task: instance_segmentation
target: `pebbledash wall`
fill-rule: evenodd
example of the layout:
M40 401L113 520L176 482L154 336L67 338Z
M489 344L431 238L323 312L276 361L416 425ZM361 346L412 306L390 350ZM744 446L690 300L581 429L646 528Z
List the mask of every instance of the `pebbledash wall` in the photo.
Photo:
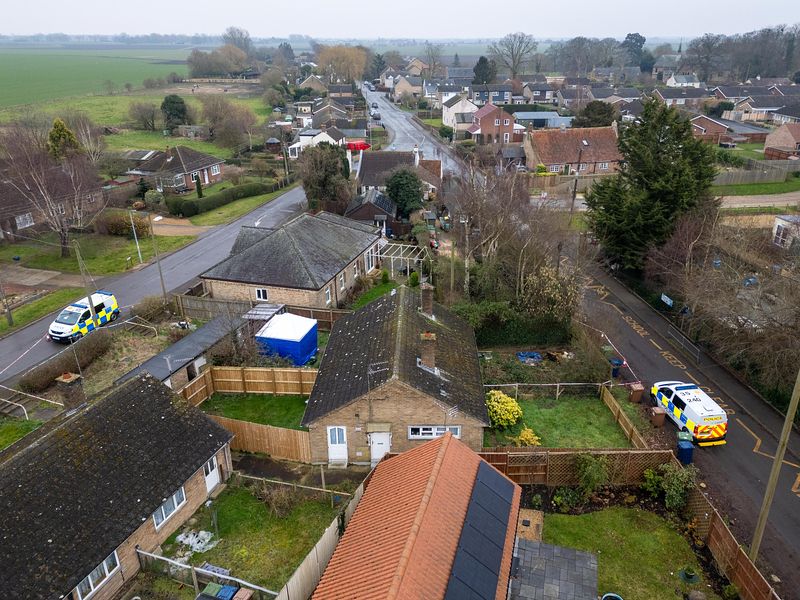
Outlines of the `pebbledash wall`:
M176 530L207 500L209 493L206 489L204 472L202 465L183 485L186 500L182 507L178 510L156 530L154 521L151 515L116 549L119 565L115 573L98 588L91 596L92 600L111 600L124 584L138 573L140 566L136 551L137 546L146 552L154 552ZM221 470L220 484L226 480L232 471L232 465L229 446L227 444L214 455ZM72 600L78 600L77 592L73 590L68 597Z
M321 417L309 426L312 464L328 463L327 426L345 426L349 463L370 464L369 433L390 431L392 435L390 453L398 453L411 449L429 440L409 439L408 427L412 425L461 426L460 440L476 451L480 451L483 445L483 424L473 417L459 411L448 416L448 407L444 405L438 406L431 397L399 381L391 380L351 403Z
M203 279L206 292L213 298L238 301L265 302L319 308L336 308L344 303L355 285L357 278L365 274L366 255L373 251L373 270L380 268L377 253L377 243L351 262L331 280L318 290L311 290L244 283L238 282L213 279ZM268 290L268 296L266 300L257 298L256 289L264 288ZM339 280L339 274L344 274L344 290ZM326 299L326 288L330 291L330 303Z

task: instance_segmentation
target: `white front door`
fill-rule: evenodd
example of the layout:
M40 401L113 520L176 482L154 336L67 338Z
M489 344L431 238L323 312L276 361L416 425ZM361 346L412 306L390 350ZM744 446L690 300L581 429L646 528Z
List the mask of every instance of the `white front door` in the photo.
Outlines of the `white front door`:
M342 426L327 426L328 436L328 448L329 464L347 465L348 460L348 454L346 436L346 428Z
M386 453L390 451L391 445L391 432L374 432L369 434L369 440L371 463L373 467L381 460Z
M204 169L203 171L204 179L204 183L207 184L209 183L209 178L208 169Z
M205 463L203 468L207 492L211 492L220 482L220 472L216 457L212 457L209 461Z

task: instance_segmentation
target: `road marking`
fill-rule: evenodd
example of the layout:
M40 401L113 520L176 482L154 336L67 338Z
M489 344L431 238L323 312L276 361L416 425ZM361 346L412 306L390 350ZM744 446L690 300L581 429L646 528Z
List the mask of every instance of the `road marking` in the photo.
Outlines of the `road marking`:
M602 301L609 296L610 292L601 284L596 284L594 285L588 285L587 288L595 291Z
M758 436L738 418L736 418L737 423L747 431L756 441L754 446L752 452L771 459L775 459L775 456L762 451L760 448L762 441L760 437ZM800 465L784 459L782 462L785 464L795 468L800 469ZM795 484L796 487L800 482L800 474ZM796 493L794 486L792 491Z
M656 341L651 338L650 337L650 341L658 350L662 350L663 349Z
M696 384L699 386L701 385L700 381L697 380L690 372L686 371L686 375Z

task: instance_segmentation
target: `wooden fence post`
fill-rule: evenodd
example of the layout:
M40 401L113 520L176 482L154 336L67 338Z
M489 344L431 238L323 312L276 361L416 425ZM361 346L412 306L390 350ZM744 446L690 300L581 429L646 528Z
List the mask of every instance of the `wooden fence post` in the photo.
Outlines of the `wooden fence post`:
M246 382L245 369L244 367L240 367L240 375L243 391L243 393L247 394L247 386Z
M194 566L190 565L193 585L195 592L195 594L199 595L200 594L200 590L198 582L196 573L195 568Z

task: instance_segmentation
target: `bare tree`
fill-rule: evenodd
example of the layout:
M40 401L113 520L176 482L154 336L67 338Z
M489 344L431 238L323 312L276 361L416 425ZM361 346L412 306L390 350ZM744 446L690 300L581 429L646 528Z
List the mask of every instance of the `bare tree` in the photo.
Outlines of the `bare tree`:
M488 49L489 54L495 59L497 63L508 68L512 79L516 79L537 49L537 43L531 35L520 32L507 35L497 42L491 44Z
M430 42L426 42L425 49L425 61L428 66L426 72L427 78L435 78L440 76L443 67L442 58L442 44L434 44Z
M101 128L94 124L86 113L79 111L68 111L63 117L66 124L74 133L83 151L90 163L97 165L102 158L106 146Z
M246 55L251 55L253 51L253 44L249 33L246 29L231 26L227 28L222 37L223 43L225 45L232 45L239 49Z
M14 124L0 132L0 149L5 157L7 185L32 206L46 226L59 236L62 257L69 257L69 233L71 227L83 227L86 217L86 202L93 198L93 194L96 190L96 172L83 153L72 152L56 160L49 151L46 143L37 129Z
M138 128L148 131L155 131L157 120L160 115L160 110L155 103L141 102L132 102L129 108L129 117Z

